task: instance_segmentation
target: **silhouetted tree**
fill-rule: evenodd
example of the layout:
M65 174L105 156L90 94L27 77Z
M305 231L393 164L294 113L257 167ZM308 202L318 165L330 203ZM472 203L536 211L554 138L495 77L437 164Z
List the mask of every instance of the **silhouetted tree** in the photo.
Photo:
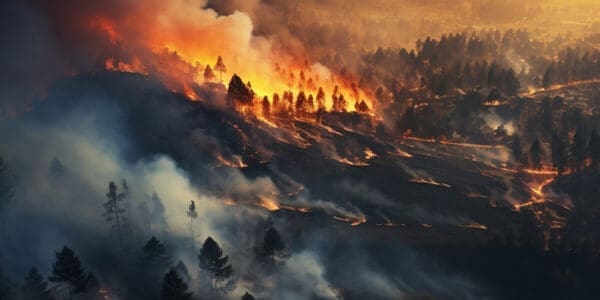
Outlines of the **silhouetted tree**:
M369 107L365 101L364 100L360 100L362 101L356 103L355 106L356 111L361 113L365 114L369 112Z
M206 82L211 82L215 80L216 76L214 72L210 66L211 65L207 64L203 75Z
M55 156L51 162L49 172L51 177L54 178L59 178L63 176L65 172L65 168L60 160L56 157Z
M50 282L67 284L69 299L72 299L72 295L84 292L88 279L86 276L80 260L71 249L66 246L59 252L55 252L56 257L56 261L53 265L52 275L48 278Z
M198 215L196 210L196 206L194 201L192 199L188 208L187 215L190 219L190 237L192 249L194 249L195 248L194 243L194 220L197 219Z
M262 115L266 117L268 117L270 114L270 110L271 112L270 106L271 106L267 96L264 96L262 102Z
M253 295L247 292L242 296L241 300L253 300L255 299Z
M500 124L494 131L495 135L499 137L501 137L506 136L507 132L508 132L506 128L505 128L503 124Z
M551 152L553 165L557 170L559 175L563 173L567 166L568 160L568 153L565 141L564 140L559 133L558 130L554 130L552 135L551 144Z
M273 265L275 261L275 257L276 253L284 250L286 246L284 242L283 242L279 233L274 227L269 227L266 232L263 241L260 254L263 262Z
M532 167L536 168L540 168L541 167L542 157L542 151L540 139L536 137L532 143L529 153L530 153L530 156Z
M139 263L138 271L136 277L133 279L139 282L136 288L137 296L144 299L156 299L160 293L160 289L157 285L160 281L162 276L167 270L171 264L171 256L168 254L166 246L153 236L144 246L138 263Z
M187 282L189 283L191 280L191 276L187 267L183 261L179 260L175 267L175 269L180 276Z
M163 280L162 287L162 300L192 300L192 293L188 291L188 286L177 273L175 269L171 268L165 275Z
M220 76L220 80L221 82L223 81L222 78L223 73L227 72L226 66L225 65L221 56L218 56L218 58L214 68L215 71L219 72Z
M587 143L582 130L580 126L576 131L571 144L571 154L573 158L575 170L579 171L580 170L585 160L586 156L586 145Z
M171 263L171 256L168 254L166 246L153 236L151 238L145 245L142 249L142 253L141 260L143 265L150 268L160 271L162 274Z
M514 157L516 161L521 162L523 157L523 152L520 137L517 133L514 133L513 136L512 145L511 149L512 148L513 157Z
M223 252L217 243L209 236L205 241L199 255L198 254L200 268L208 272L213 280L213 288L216 288L218 283L223 282L231 277L233 270L231 265L228 265L228 255L223 256Z
M125 218L124 214L126 210L118 205L126 198L126 194L123 192L118 192L118 187L113 181L109 181L109 190L107 194L106 193L107 201L103 205L105 211L103 215L106 219L107 222L112 223L117 232L119 245L122 249L123 243L123 224L126 218ZM125 191L125 185L124 188Z
M22 286L23 300L49 300L53 299L48 288L48 282L45 281L43 276L39 274L38 270L34 266L28 273L25 278L23 288Z
M319 87L316 97L316 100L318 109L324 110L325 108L325 94L322 88L323 87Z
M234 101L238 101L243 104L251 104L254 96L254 94L250 88L245 84L243 82L241 78L236 74L234 74L231 79L229 83L227 95L227 99L232 103Z

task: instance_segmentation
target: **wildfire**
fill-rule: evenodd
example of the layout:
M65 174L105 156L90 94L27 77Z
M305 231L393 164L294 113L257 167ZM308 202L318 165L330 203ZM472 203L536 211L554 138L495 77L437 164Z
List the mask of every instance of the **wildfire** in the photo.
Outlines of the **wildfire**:
M422 178L418 178L409 180L410 182L422 184L427 184L431 185L440 186L444 187L449 188L452 186L448 184L435 181L433 178L428 178L420 177Z
M313 114L319 111L357 112L374 115L374 94L360 87L357 79L348 74L334 73L318 62L308 62L302 51L291 55L272 48L270 41L254 37L252 21L247 14L240 12L217 18L213 10L201 8L205 5L202 0L170 0L139 4L132 2L125 5L126 15L105 15L101 12L82 13L76 17L83 19L78 23L82 36L104 35L109 43L98 48L103 50L99 59L105 60L105 70L155 75L169 88L185 95L192 100L202 100L194 90L194 86L226 82L233 74L239 74L255 94L250 107L241 108L243 112L269 119L268 115L262 111L263 99L267 101L274 111L286 111L301 114Z
M365 159L369 160L373 158L379 156L373 152L370 148L366 148L364 151L365 157Z
M524 207L530 206L537 203L543 203L546 199L545 200L545 195L543 189L548 185L554 181L556 179L553 177L543 181L540 183L531 183L529 186L530 190L533 194L529 201L523 203L517 204L514 205L514 209L517 211Z
M248 167L248 165L244 163L240 157L238 156L233 156L234 160L229 160L225 158L220 154L216 154L216 158L221 164L222 165L235 168L244 168Z
M356 216L333 216L334 219L340 221L348 223L350 223L351 226L357 226L361 224L366 223L366 217L361 215L361 216L354 217Z
M259 205L269 211L276 211L280 209L280 207L278 203L275 200L264 197L261 197L259 204Z
M472 229L483 230L487 230L487 226L483 224L477 223L473 223L469 224L464 224L458 225L458 227Z

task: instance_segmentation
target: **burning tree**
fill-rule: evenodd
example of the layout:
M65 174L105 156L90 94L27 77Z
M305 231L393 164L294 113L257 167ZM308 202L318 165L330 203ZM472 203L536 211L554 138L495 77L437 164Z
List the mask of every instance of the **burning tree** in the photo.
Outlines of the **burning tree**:
M198 215L196 209L195 203L192 199L188 208L187 215L190 219L190 230L191 238L190 236L192 249L196 248L194 246L194 220L197 219Z
M188 286L182 279L174 268L171 268L165 275L162 284L162 300L192 300L192 293L188 291Z
M113 226L117 230L119 245L122 249L123 243L123 224L128 221L124 215L126 211L125 209L119 206L119 203L125 200L126 196L126 183L127 182L123 181L123 190L125 191L119 193L117 185L113 181L109 181L109 190L106 196L109 199L102 205L105 209L103 216L105 217L107 222L114 222Z
M23 295L24 299L37 300L49 300L53 299L48 288L48 282L44 280L43 276L39 274L38 270L34 267L29 271L24 280L24 284L22 288Z
M218 56L218 58L214 68L215 71L219 72L220 79L221 83L223 81L222 78L223 73L227 72L226 66L225 65L221 56Z
M323 110L325 109L325 94L322 88L323 87L319 87L316 98L317 105L318 109Z
M262 114L263 116L268 117L270 114L270 104L267 96L264 96L262 102Z
M228 262L228 255L223 256L223 252L219 245L209 236L205 241L199 255L198 254L200 268L208 272L212 279L212 286L215 292L219 285L229 280L233 272L232 266L227 264Z
M72 299L73 294L83 293L89 281L89 277L86 276L80 260L70 248L66 246L64 246L61 252L55 252L56 257L56 261L53 265L52 275L48 278L51 282L67 284L69 299Z
M205 69L204 72L204 78L206 82L211 82L215 80L216 76L214 72L210 66L211 65L207 64Z
M253 92L247 85L243 83L242 79L236 74L234 74L231 79L229 83L227 95L227 99L232 105L236 100L243 104L248 105L252 103L254 96Z

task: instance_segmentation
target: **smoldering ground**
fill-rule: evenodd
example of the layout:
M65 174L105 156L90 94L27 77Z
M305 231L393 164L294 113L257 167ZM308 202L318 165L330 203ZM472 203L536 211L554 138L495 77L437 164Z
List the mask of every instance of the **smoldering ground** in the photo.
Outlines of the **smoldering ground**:
M427 294L466 298L476 295L480 289L463 275L444 272L427 257L415 253L399 240L385 246L382 240L364 239L352 233L355 229L318 212L322 202L325 213L340 214L357 212L348 201L358 201L373 191L362 185L343 184L337 193L352 195L357 199L336 200L335 194L318 201L311 200L311 185L302 192L305 204L314 203L315 214L278 211L272 214L255 205L256 195L281 192L286 187L276 175L246 175L238 169L219 167L210 155L216 150L235 153L237 137L219 127L219 118L234 118L232 114L191 102L165 89L158 82L144 76L114 73L104 73L66 79L50 89L48 96L27 114L2 120L2 135L6 142L0 150L18 176L17 193L7 213L7 233L3 266L15 281L31 266L38 266L45 274L49 274L54 251L66 243L75 249L88 269L94 271L104 284L125 295L129 287L111 264L120 255L114 233L102 216L102 206L109 181L126 178L131 192L131 217L137 232L130 242L133 256L152 234L166 242L175 260L180 259L186 262L197 284L198 280L195 254L190 247L188 222L185 212L190 200L197 200L199 209L197 246L208 236L213 236L230 256L238 281L237 288L229 296L236 299L246 289L259 296L290 299L350 297L363 294L381 298ZM254 261L253 249L260 240L260 233L270 222L280 229L292 257L276 273L247 277L259 268ZM152 207L149 227L138 208L144 203ZM372 205L390 205L390 200L381 195ZM239 205L225 206L222 200L234 198ZM377 248L377 257L387 257L386 261L373 257L372 248ZM365 276L351 276L354 272Z

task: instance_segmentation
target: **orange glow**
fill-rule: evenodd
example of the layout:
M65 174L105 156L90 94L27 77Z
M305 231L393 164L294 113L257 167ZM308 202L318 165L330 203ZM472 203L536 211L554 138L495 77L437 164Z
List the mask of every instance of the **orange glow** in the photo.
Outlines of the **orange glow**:
M230 160L225 158L220 154L216 154L216 158L222 165L235 168L245 168L249 166L243 162L239 156L234 156L234 160Z
M366 217L362 216L334 216L333 218L336 220L348 223L350 223L351 226L357 226L366 222Z
M280 209L280 207L278 203L275 200L264 197L261 197L259 204L259 205L269 211L276 211Z
M126 16L117 17L98 14L83 16L83 32L104 34L122 57L105 57L107 70L131 72L153 75L162 80L167 87L185 95L192 100L202 100L192 89L193 84L226 83L233 74L238 74L244 81L250 83L255 95L254 107L248 111L258 116L263 97L267 96L272 106L274 92L281 96L286 92L292 93L294 100L301 92L312 99L312 104L301 109L303 113L313 114L320 108L326 111L334 110L351 112L358 111L365 114L373 115L374 94L358 87L358 80L350 75L343 76L333 73L321 64L307 61L307 57L302 54L289 55L274 48L268 39L253 37L253 25L249 16L240 12L227 16L217 17L212 10L202 9L203 0L172 0L168 1L151 1L142 5L132 5ZM204 72L207 65L213 69L215 75L206 77ZM222 57L225 68L216 68L217 57ZM285 107L289 111L296 111L296 107ZM324 97L317 97L320 87ZM344 100L335 105L334 98Z

